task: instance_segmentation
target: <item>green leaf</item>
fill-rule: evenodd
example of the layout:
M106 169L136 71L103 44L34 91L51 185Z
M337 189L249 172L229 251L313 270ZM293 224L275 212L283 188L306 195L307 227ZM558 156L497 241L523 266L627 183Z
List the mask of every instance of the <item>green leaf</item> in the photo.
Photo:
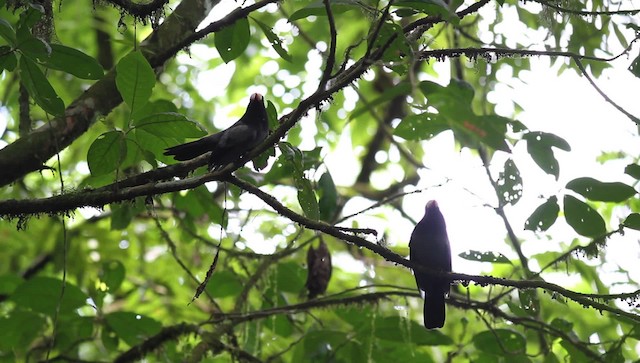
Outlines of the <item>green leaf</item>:
M353 111L349 117L349 120L353 120L366 113L370 110L377 106L381 104L392 100L397 97L408 95L412 90L412 85L408 82L401 82L394 86L387 89L379 96L367 104L357 108Z
M369 44L372 49L378 49L383 46L388 46L385 51L382 57L383 61L396 63L396 67L392 67L398 74L403 75L406 73L407 66L398 61L412 52L411 48L401 26L395 23L389 22L384 22L381 27L377 38L369 37L369 41L373 40L375 41L373 45ZM391 39L391 44L386 44L390 41Z
M207 284L206 289L213 298L220 298L238 296L243 289L243 285L237 275L227 270L216 270Z
M125 276L125 267L121 261L115 260L109 260L102 263L102 267L99 275L101 282L105 283L109 293L115 293L121 285L124 280Z
M571 362L588 362L593 360L588 357L582 351L576 348L574 342L568 341L565 339L561 339L560 344L569 354L570 359L568 360ZM610 361L605 360L606 362Z
M20 75L22 83L36 103L46 112L55 116L61 116L64 114L65 106L63 101L57 94L43 73L35 62L27 57L20 57Z
M477 334L473 337L473 343L476 348L481 351L502 356L506 353L513 354L524 353L526 349L526 340L520 333L512 330L504 329L494 329L481 332Z
M18 31L22 30L26 32L34 26L41 18L45 12L44 7L41 5L36 3L30 2L26 10L20 14L20 18L18 24Z
M272 30L269 26L252 17L250 18L258 25L269 41L271 45L281 58L288 62L292 62L292 57L282 45L282 41Z
M581 177L573 180L566 184L566 188L579 194L590 200L596 201L613 202L623 202L636 194L636 190L630 186L620 182L602 182L590 177Z
M161 137L180 138L199 138L208 134L201 125L178 113L168 112L163 113L159 113L144 117L134 123L134 125L137 129L141 129L153 135Z
M640 165L636 164L630 164L626 166L624 172L634 178L640 180Z
M497 115L488 115L484 116L478 116L470 117L454 123L456 129L462 131L473 139L490 147L496 150L500 150L506 152L510 152L510 148L506 142L505 137L506 139L507 124L509 124L511 120Z
M568 224L579 234L588 237L595 237L600 236L606 233L606 229L604 220L597 211L587 204L570 195L564 195L564 214Z
M275 273L275 285L279 291L294 293L298 293L303 290L306 282L306 271L298 262L282 262L277 265Z
M22 309L16 309L0 317L0 351L3 352L2 357L9 357L9 352L16 352L24 354L38 336L41 336L43 331L46 330L46 321L45 316ZM11 361L9 358L7 362Z
M129 202L117 203L110 203L111 215L111 230L123 230L127 228L135 216L146 209L145 208L142 198L133 199L133 203Z
M318 202L310 181L306 177L300 176L294 178L296 186L298 190L298 194L297 195L299 203L306 217L313 220L317 220L320 218L320 214Z
M5 69L11 72L16 68L18 62L14 52L13 52L9 46L0 46L0 73Z
M383 340L404 344L408 341L420 346L427 346L450 345L454 343L451 338L443 334L438 330L427 330L422 326L412 320L397 316L389 316L387 317L377 317L372 325L373 330L376 338ZM362 335L369 335L368 331L365 329Z
M321 148L316 148L310 151L301 151L286 142L279 142L278 147L282 153L265 177L265 182L269 183L280 180L284 178L290 178L294 176L296 166L303 171L315 168L320 164L320 154ZM296 159L300 155L296 156L298 152L301 154L301 160Z
M95 176L106 174L115 170L116 170L125 157L127 152L125 139L125 135L120 131L112 131L101 134L91 145L87 154L87 161L91 174Z
M510 260L505 256L499 253L495 252L484 252L472 250L468 250L470 251L464 252L459 254L459 258L460 257L467 260L474 261L482 262L499 263L512 264Z
M518 294L521 308L525 312L530 316L535 316L538 314L540 307L540 303L535 289L519 289Z
M269 128L270 130L274 130L278 128L279 127L278 116L277 110L275 106L272 101L267 101L267 104L266 109L268 118Z
M150 96L155 85L155 75L153 70L147 60L140 51L133 51L121 59L116 66L116 86L124 101L130 108L133 114L135 114L142 109L144 105L148 102Z
M0 295L8 295L12 294L19 285L23 283L23 279L15 274L5 274L0 276Z
M185 194L176 194L174 203L176 208L187 213L192 219L198 219L205 215L209 217L210 222L220 225L222 222L223 214L223 210L218 203L214 200L212 195L205 186L202 185L190 190Z
M250 30L249 23L247 18L240 18L231 25L226 27L215 33L214 43L221 57L226 64L243 54L249 43L250 39Z
M554 328L565 333L571 333L573 328L574 324L564 319L560 318L557 318L553 319L550 325Z
M69 316L61 317L58 323L55 342L55 348L64 351L71 349L80 341L88 341L92 339L94 317L90 317L86 316L82 317L81 316Z
M35 62L40 64L44 64L50 57L52 51L50 45L42 40L33 36L29 33L30 34L25 35L25 39L20 39L18 48L22 54Z
M441 0L399 0L395 2L394 1L394 5L400 7L405 7L417 10L425 14L430 15L438 15L448 22L454 25L458 24L460 20L453 11L450 10L448 5L445 1Z
M297 196L300 205L305 215L309 218L318 221L320 212L318 202L310 181L305 177L304 172L306 169L303 160L303 153L297 148L286 142L279 143L279 147L286 162L293 167L293 179L298 192Z
M11 24L4 19L0 17L0 37L1 37L6 40L8 44L12 47L15 47L16 43L16 33Z
M416 114L405 117L394 130L394 135L401 137L407 140L427 140L446 130L450 129L450 125L438 114L434 114L426 112L421 114Z
M523 182L518 169L512 159L508 159L504 165L504 170L499 175L497 182L497 191L501 206L508 204L515 205L521 198L523 191Z
M273 147L270 147L260 154L253 159L252 160L253 168L257 171L261 170L267 167L268 163L268 159L275 156L275 147L271 146Z
M349 339L346 333L338 330L323 330L313 330L307 331L301 339L297 341L290 362L311 362L315 363L326 362L331 362L335 354L334 348L344 345Z
M640 78L640 55L634 59L628 68L629 71L635 76L639 78Z
M166 113L178 113L178 109L172 101L165 99L157 99L159 100L148 101L136 114L133 118L134 124L136 124L141 120L146 117L159 114Z
M320 178L318 182L319 192L320 196L319 199L319 203L320 219L327 222L331 223L332 219L336 212L338 196L336 187L330 173L327 170Z
M326 9L324 3L321 1L316 1L297 11L290 15L289 21L294 21L312 16L326 16ZM330 0L331 10L334 15L343 13L352 10L359 8L356 3L352 1L346 0Z
M623 224L625 227L630 228L636 230L640 230L640 214L638 213L632 213L624 220Z
M556 196L552 196L545 202L536 208L530 217L526 220L524 229L538 232L545 231L553 225L557 219L560 210Z
M170 139L153 135L143 128L134 130L135 140L136 144L145 152L149 152L154 159L159 158L160 160L173 161L172 157L169 157L162 155L164 150L165 149L170 146L177 145L178 141L172 138ZM145 158L146 161L150 161L146 156Z
M101 78L104 74L102 67L94 58L76 49L57 44L51 44L51 53L49 57L42 59L42 64L49 68L66 72L82 79L87 79L96 80Z
M554 155L552 147L556 147L566 151L570 151L570 146L565 140L553 134L542 132L529 132L523 136L523 139L527 141L527 150L532 158L541 169L547 173L554 176L557 180L559 176L559 165Z
M62 281L58 279L49 277L35 277L26 281L16 288L15 292L11 295L11 299L20 306L31 310L51 316L55 316L58 306L60 314L68 314L85 305L88 296L77 287L69 282L65 282L64 293L61 300Z
M116 312L104 315L105 320L108 325L117 335L121 339L130 346L134 346L140 343L146 339L160 332L162 325L158 322L150 317L130 312L126 312Z

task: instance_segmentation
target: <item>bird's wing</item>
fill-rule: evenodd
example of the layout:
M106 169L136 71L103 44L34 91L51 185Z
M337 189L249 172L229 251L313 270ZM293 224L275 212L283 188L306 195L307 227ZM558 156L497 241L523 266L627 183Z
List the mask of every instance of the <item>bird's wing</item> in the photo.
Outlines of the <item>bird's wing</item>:
M249 126L243 123L238 122L227 129L220 133L220 137L217 144L217 150L229 149L237 147L241 145L246 145L247 149L252 147L256 137L255 132L255 128Z

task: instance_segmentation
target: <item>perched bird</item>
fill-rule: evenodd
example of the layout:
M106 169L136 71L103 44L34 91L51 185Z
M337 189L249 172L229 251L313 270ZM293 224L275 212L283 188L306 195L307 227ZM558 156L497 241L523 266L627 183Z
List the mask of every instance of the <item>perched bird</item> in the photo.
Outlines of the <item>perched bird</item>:
M439 271L452 272L450 246L444 218L439 209L437 202L433 200L427 203L423 219L417 224L412 233L409 244L411 260L427 268ZM425 292L424 311L424 324L427 329L440 328L444 326L445 318L445 296L449 293L450 283L446 278L438 277L423 273L414 270L415 278L419 289Z
M310 246L307 255L307 263L308 273L306 285L308 292L308 299L314 299L317 295L322 294L326 291L332 272L331 256L326 244L321 240L317 250Z
M212 152L209 160L209 169L216 169L238 159L247 152L259 144L267 137L269 130L267 113L264 105L263 96L255 92L250 98L249 104L245 113L238 121L228 128L218 133L207 136L195 141L171 147L165 150L164 155L169 155L173 156L175 160L182 161L188 160L209 152Z

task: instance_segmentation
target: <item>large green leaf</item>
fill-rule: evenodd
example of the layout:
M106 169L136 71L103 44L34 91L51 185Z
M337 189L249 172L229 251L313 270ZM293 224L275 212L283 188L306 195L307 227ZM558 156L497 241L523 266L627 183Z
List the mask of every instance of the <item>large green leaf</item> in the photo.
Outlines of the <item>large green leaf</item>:
M628 68L629 71L636 77L640 78L640 55L633 60Z
M63 101L57 94L37 64L33 60L23 56L20 60L19 64L21 81L35 102L46 112L55 116L62 116L65 110L65 106Z
M560 209L558 204L558 200L556 196L551 196L549 199L539 206L535 210L530 217L526 220L524 228L527 230L542 232L540 231L545 231L553 225L557 219Z
M557 181L559 174L559 165L554 155L552 147L556 147L569 152L571 149L568 143L563 139L554 134L543 132L529 132L523 136L523 139L527 141L527 150L531 157L542 170L549 174L554 175Z
M134 122L134 126L156 136L162 137L181 138L198 138L206 135L208 133L199 124L178 113L168 112L159 113L144 117Z
M409 82L402 82L392 87L390 87L385 90L376 98L367 103L361 102L363 105L357 108L353 111L349 117L349 120L353 120L366 113L370 110L379 105L390 101L397 97L408 95L411 91L413 87Z
M263 32L273 48L277 52L280 57L288 62L292 62L292 57L282 45L282 41L273 31L269 26L262 22L252 17L251 18L259 27Z
M102 263L102 264L99 276L101 282L105 283L108 290L113 295L119 288L123 282L125 277L126 271L124 264L120 261L111 259Z
M310 4L303 8L296 11L289 16L289 21L294 21L309 17L310 16L326 16L326 9L323 1L317 1ZM359 6L357 2L348 0L330 0L332 14L338 14L343 13L350 10L358 9Z
M503 171L499 175L497 182L497 193L500 200L500 205L504 205L508 204L515 205L520 199L523 192L523 182L518 169L512 159L509 159L505 162Z
M442 132L451 128L451 127L439 114L435 114L426 112L421 114L416 114L405 117L394 130L395 135L408 140L424 140L429 139Z
M5 69L11 72L16 68L18 62L16 57L15 52L13 52L9 46L0 46L0 73Z
M625 174L629 175L634 178L640 180L640 165L636 164L630 164L625 167Z
M222 298L236 296L242 291L243 285L240 278L232 272L227 270L218 270L211 277L207 284L206 289L213 298Z
M632 187L620 182L602 182L590 177L581 177L573 180L567 183L566 188L572 190L590 200L596 201L613 202L621 202L626 200L633 196L638 192Z
M330 223L332 219L336 212L338 195L336 187L330 173L327 170L320 178L318 182L318 191L320 195L319 199L319 203L320 217L322 220Z
M625 227L637 230L640 230L640 214L638 213L630 213L624 221L623 224Z
M460 20L453 11L450 10L448 3L442 0L399 0L393 3L394 6L409 8L416 10L428 15L440 16L444 19L453 24L458 24Z
M35 37L30 34L25 34L27 35L23 35L24 39L20 39L18 48L22 54L35 62L41 64L45 64L50 57L52 52L52 49L50 45L41 39Z
M15 46L16 42L16 35L15 31L9 22L2 18L0 18L0 37L4 38L9 44L11 47Z
M464 119L460 122L453 123L457 130L462 131L472 139L489 147L495 150L510 152L510 148L505 140L506 136L507 126L511 120L497 115L488 115L484 116L477 116Z
M304 289L306 278L306 271L299 263L290 261L291 262L282 262L277 264L277 268L274 272L275 276L275 285L279 291L298 293Z
M96 80L101 78L104 73L102 67L97 61L96 59L76 49L58 44L51 44L51 53L49 57L42 60L42 64L49 68L63 71L82 79L87 79Z
M40 314L25 310L13 310L10 314L4 314L0 319L0 352L3 352L2 357L5 358L9 357L9 352L19 353L24 354L38 336L41 336L42 332L46 327L46 318ZM6 359L7 363L12 359Z
M150 317L130 312L126 312L116 312L105 315L105 320L108 325L117 335L121 339L130 346L134 346L140 343L147 338L159 333L162 327L160 323Z
M579 234L588 237L595 237L600 236L606 233L606 228L604 220L597 211L587 204L570 195L564 195L564 214L568 224Z
M464 252L460 253L459 256L464 259L472 261L484 262L497 263L511 264L511 261L505 256L500 253L487 251L484 252L471 250Z
M35 277L26 281L17 288L11 296L12 300L21 307L53 317L57 311L62 314L68 314L75 311L79 307L86 305L87 295L74 285L67 281L64 287L64 295L61 295L63 284L61 280L49 277Z
M387 316L376 318L373 324L366 324L373 329L373 334L379 339L394 342L401 344L410 342L417 345L431 346L444 345L452 345L454 342L450 337L437 330L427 330L422 326L416 322L399 316ZM369 334L366 329L362 333Z
M140 51L133 51L121 59L116 66L116 86L123 99L134 114L141 110L148 101L153 89L155 85L155 75L153 70L147 60Z
M484 331L477 334L473 337L473 344L478 350L489 353L499 355L524 353L526 348L526 340L520 333L513 330L505 329L494 329Z
M249 23L247 18L240 18L234 23L215 33L215 37L214 40L216 48L224 62L228 63L242 54L249 44L250 38L250 30Z
M279 146L285 161L292 167L294 183L297 190L297 195L299 203L305 215L310 219L317 220L320 218L320 213L317 198L310 181L304 174L305 168L303 161L303 153L297 148L288 143L280 143Z
M117 169L126 156L127 150L124 133L120 131L109 131L99 136L91 145L87 154L87 162L92 175L97 176L109 173Z

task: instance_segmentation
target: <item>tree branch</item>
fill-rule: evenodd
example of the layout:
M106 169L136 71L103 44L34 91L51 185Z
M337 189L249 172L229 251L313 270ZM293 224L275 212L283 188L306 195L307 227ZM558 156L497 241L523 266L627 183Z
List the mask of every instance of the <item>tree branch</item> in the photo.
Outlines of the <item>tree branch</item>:
M354 235L345 234L335 227L320 221L311 220L296 213L283 205L275 198L249 183L229 175L225 180L255 195L283 216L310 229L322 232L344 241L353 243L360 247L366 248L388 260L404 266L408 268L432 275L449 278L453 281L458 280L464 283L473 282L481 286L492 285L510 286L522 289L533 288L540 288L561 295L582 305L602 311L607 311L613 314L629 318L640 323L640 316L599 302L588 294L579 293L545 281L535 280L512 280L488 276L453 273L446 273L433 270L406 259L392 251L380 245Z

